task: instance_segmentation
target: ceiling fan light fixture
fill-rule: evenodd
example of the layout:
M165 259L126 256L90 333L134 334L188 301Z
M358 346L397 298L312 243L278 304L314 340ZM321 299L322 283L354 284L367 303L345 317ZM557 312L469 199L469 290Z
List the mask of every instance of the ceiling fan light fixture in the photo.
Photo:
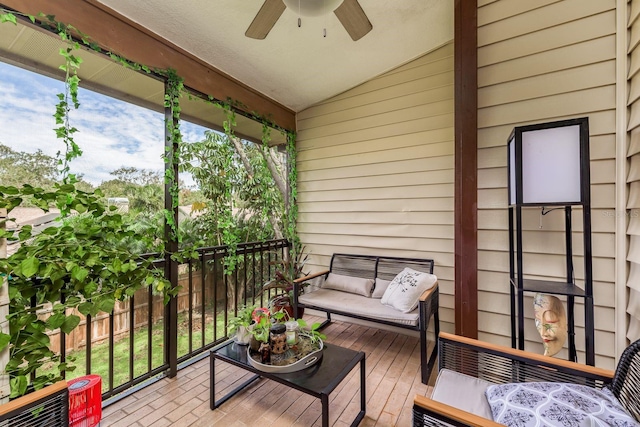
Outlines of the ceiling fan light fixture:
M321 16L332 12L342 4L344 0L283 0L286 6L302 16L308 17Z

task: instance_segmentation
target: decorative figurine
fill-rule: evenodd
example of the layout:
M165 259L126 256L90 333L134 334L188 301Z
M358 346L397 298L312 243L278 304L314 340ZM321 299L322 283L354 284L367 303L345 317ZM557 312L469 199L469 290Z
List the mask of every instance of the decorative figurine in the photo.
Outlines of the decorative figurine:
M535 321L536 327L543 341L544 353L545 356L553 356L561 350L567 338L567 320L564 307L560 299L554 296L545 294L537 293L534 298L534 305Z
M262 342L260 345L259 350L261 360L260 360L262 364L270 364L271 362L271 349L269 343Z

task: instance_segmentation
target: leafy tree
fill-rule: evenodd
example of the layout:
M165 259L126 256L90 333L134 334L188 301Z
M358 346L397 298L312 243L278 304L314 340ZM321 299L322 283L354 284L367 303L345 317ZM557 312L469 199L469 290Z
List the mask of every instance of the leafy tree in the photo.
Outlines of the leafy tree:
M133 167L125 167L123 166L109 173L118 179L123 182L141 185L142 186L154 184L157 185L163 185L163 181L160 172L148 169L140 169Z
M264 238L282 238L282 220L284 213L284 196L264 158L269 157L277 173L276 177L281 181L284 168L281 157L273 155L271 151L259 145L215 132L208 131L205 135L205 140L193 143L184 143L181 148L182 170L190 172L197 183L205 199L203 214L196 219L212 238L211 244L228 244L232 241L247 240L239 236L260 236ZM253 227L255 230L246 230L245 227Z
M205 237L205 244L216 245L228 245L230 254L234 253L238 242L282 238L282 220L284 213L284 197L279 189L265 160L267 155L272 162L273 170L281 172L284 168L278 156L273 156L269 149L251 142L241 140L236 137L208 131L203 141L182 144L180 156L182 160L181 170L189 172L197 183L205 199L201 204L202 214L193 219L189 227L195 234ZM225 257L225 266L227 273L232 272L243 259L232 255ZM232 293L235 286L229 286L229 303L231 308L243 296ZM242 292L244 287L237 287Z
M138 213L154 214L160 211L164 208L164 184L158 171L143 169L139 169L132 167L122 167L111 172L115 179L103 182L99 187L105 195L105 198L114 197L125 197L129 199L129 208L131 216L135 217Z
M201 210L206 201L206 198L202 192L202 191L183 188L180 190L179 205L182 206L191 206L196 211Z
M33 153L15 151L9 147L0 143L0 181L3 185L19 187L26 183L39 188L52 189L54 183L58 181L60 177L58 169L58 159L44 154L40 149Z

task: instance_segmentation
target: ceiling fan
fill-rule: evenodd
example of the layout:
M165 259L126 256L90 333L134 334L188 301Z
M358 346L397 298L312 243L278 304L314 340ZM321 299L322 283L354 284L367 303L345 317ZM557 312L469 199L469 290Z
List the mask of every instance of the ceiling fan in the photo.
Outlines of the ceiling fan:
M287 7L302 16L318 16L333 11L353 40L357 41L365 35L372 29L372 25L357 0L266 0L246 31L245 36L256 39L265 39L268 34ZM300 18L298 24L300 27Z

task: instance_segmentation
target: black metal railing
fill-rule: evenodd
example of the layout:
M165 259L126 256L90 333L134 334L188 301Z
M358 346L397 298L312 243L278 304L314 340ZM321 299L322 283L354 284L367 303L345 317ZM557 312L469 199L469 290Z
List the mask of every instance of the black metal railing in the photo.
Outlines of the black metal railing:
M184 264L171 266L178 269L178 274L167 274L168 278L178 277L172 285L181 287L172 304L164 305L163 295L155 295L149 286L123 302L118 302L111 313L101 313L94 318L87 316L78 328L68 335L60 332L51 336L54 349L58 346L62 360L75 360L76 370L66 374L66 380L87 374L99 374L102 378L103 399L109 404L116 401L150 382L160 379L206 355L206 351L226 339L228 335L227 320L245 305L266 305L269 296L260 292L264 283L270 279L275 268L274 262L282 259L289 244L286 240L241 243L237 246L234 257L235 269L228 275L225 265L230 261L229 250L227 246L205 247L197 250L198 257ZM153 262L155 268L165 268L165 260L159 259ZM154 258L159 254L149 254Z

